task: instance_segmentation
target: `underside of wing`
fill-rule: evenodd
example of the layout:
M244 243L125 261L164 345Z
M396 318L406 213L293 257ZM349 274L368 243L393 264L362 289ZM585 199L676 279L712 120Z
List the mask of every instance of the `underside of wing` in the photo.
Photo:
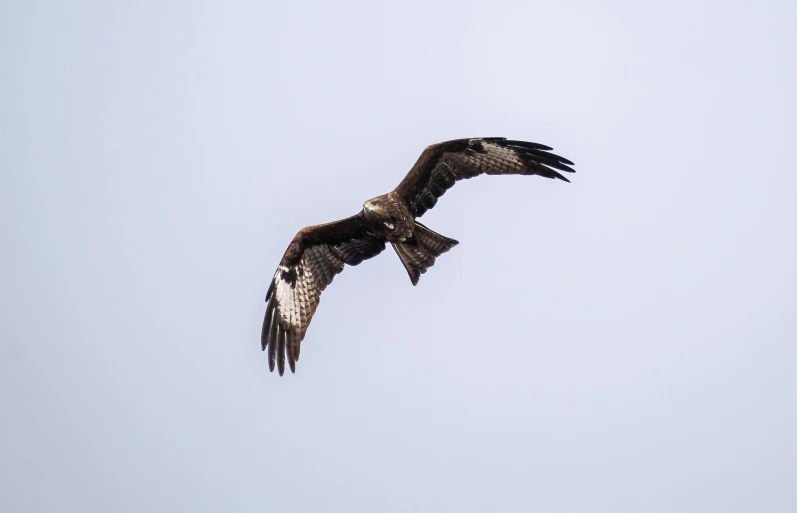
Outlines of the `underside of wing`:
M290 370L295 373L295 364L299 357L301 343L319 303L321 293L333 280L334 276L343 271L345 264L356 265L377 255L385 249L385 240L364 231L358 215L342 221L306 228L300 231L289 246L273 277L266 296L267 306L261 336L262 350L268 350L269 368L273 372L276 366L280 375L284 373L286 356Z
M550 152L550 147L536 143L495 138L474 138L453 140L430 146L423 152L412 169L395 190L405 203L414 216L419 217L434 206L439 198L458 181L483 174L496 175L506 174L527 175L536 175L570 181L558 171L575 172L570 166L574 163Z

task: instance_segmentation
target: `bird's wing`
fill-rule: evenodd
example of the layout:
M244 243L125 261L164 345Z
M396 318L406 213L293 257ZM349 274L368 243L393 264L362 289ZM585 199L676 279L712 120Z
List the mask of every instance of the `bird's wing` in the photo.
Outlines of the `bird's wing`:
M557 171L576 172L568 166L573 164L570 160L548 152L553 148L540 144L495 137L496 138L474 138L453 140L432 145L426 148L410 171L394 191L400 196L415 217L419 217L434 206L439 198L458 181L483 174L494 175L510 174L527 175L538 175L548 178L557 178L570 182Z
M299 357L301 343L319 302L321 293L344 268L344 264L355 265L378 254L385 249L385 240L366 232L362 215L359 214L336 222L308 227L299 231L287 249L274 275L266 296L267 306L261 336L262 350L268 349L269 367L272 373L276 365L281 376L284 372L286 354L291 371L295 373L295 363Z

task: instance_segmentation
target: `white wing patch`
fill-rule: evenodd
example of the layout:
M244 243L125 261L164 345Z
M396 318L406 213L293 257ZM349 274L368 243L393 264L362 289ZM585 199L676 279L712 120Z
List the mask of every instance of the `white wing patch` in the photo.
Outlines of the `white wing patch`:
M305 251L299 263L290 268L280 265L274 276L275 284L275 296L280 323L285 328L290 327L302 335L307 327L318 303L321 293L333 279L335 275L343 270L344 263L324 245L309 248ZM296 276L293 287L287 277L283 277L283 273Z
M483 148L487 151L486 155L482 154L475 156L468 156L464 159L478 168L482 168L488 175L493 168L499 174L516 173L521 175L526 166L513 149L488 142L482 142Z

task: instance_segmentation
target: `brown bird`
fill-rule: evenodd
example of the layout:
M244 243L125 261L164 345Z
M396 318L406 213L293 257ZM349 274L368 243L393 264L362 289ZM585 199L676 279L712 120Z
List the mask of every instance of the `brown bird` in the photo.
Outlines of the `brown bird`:
M458 181L482 174L495 175L536 175L570 181L557 171L575 172L573 162L549 152L552 148L540 144L495 137L450 140L427 147L407 175L393 191L366 201L359 213L346 219L301 229L290 243L274 275L266 295L267 306L261 336L262 350L268 349L269 367L273 373L275 364L281 376L284 372L286 355L292 373L300 353L300 345L319 303L321 293L347 265L356 265L379 254L390 243L407 271L413 285L417 284L421 275L434 264L436 258L459 243L455 240L438 234L416 220L433 207L441 196Z

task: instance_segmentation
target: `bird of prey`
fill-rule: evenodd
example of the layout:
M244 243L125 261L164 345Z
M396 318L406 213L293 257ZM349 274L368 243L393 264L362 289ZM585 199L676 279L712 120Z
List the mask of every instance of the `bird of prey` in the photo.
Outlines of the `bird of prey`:
M269 367L272 372L276 366L280 375L284 374L286 355L290 371L294 372L300 353L300 345L319 303L321 293L347 265L356 265L379 254L390 243L406 270L413 285L435 262L436 258L458 244L456 240L440 235L416 220L434 206L442 195L458 181L481 175L536 175L570 181L557 171L574 172L571 161L549 152L552 148L545 145L497 137L458 139L431 145L424 150L410 171L394 190L366 201L361 211L355 215L335 222L306 227L300 230L290 243L272 279L266 295L267 304L261 336L262 350L268 349Z

